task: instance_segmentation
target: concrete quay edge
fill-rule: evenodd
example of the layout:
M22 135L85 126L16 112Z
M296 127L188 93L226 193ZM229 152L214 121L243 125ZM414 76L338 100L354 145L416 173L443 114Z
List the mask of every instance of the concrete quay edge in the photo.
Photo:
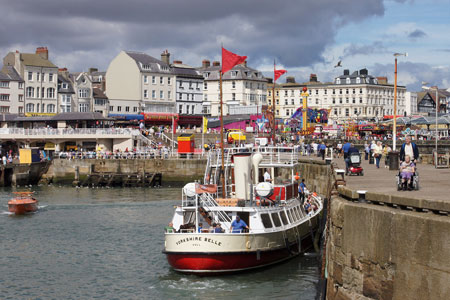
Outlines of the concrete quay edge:
M400 207L410 207L419 211L427 210L432 211L438 213L442 213L446 214L450 213L450 203L445 201L433 199L424 199L413 197L407 197L403 196L391 195L381 193L371 192L367 192L365 195L365 200L374 203L379 204L396 205ZM359 198L357 191L345 186L340 185L338 188L338 192L340 196L351 201L357 201Z

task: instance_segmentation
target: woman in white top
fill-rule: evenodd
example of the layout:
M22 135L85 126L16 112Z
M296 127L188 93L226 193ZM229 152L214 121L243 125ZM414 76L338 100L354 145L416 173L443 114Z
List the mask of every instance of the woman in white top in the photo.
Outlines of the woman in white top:
M378 167L379 169L379 165L380 161L383 151L381 140L380 142L379 140L373 148L373 155L375 159L377 169Z

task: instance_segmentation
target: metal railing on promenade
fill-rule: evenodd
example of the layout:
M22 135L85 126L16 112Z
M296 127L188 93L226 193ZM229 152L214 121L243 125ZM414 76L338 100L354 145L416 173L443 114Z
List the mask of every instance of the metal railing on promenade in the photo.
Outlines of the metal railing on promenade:
M52 155L54 159L67 159L71 160L90 159L112 159L110 160L119 159L143 159L141 160L150 159L189 159L193 160L198 159L202 159L206 158L200 153L192 154L186 154L172 153L171 151L167 151L157 149L153 150L146 151L128 152L100 152L90 151L76 152L72 151L68 152L56 152Z
M0 135L24 135L28 136L45 135L51 136L58 135L131 135L135 136L141 134L138 129L124 128L35 128L31 129L19 128L0 128Z

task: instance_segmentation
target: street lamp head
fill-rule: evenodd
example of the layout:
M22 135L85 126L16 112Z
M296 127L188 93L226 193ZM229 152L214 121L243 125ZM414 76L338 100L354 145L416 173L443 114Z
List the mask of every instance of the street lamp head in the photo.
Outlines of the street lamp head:
M404 56L407 57L408 55L408 53L404 52L406 53L394 53L393 55L396 57L400 56Z

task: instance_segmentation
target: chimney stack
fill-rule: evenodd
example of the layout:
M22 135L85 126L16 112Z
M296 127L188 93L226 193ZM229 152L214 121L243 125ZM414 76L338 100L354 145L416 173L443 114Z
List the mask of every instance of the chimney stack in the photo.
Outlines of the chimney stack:
M368 71L365 67L364 69L361 69L359 73L361 75L366 75L367 77L368 73Z
M381 84L387 84L388 82L388 78L386 77L377 77L378 83Z
M220 66L220 62L218 61L214 61L213 64L213 66Z
M206 59L205 58L202 62L202 67L205 68L210 67L210 61Z
M184 63L180 60L175 60L174 59L173 64L181 64Z
M296 83L295 78L294 76L287 76L286 79L286 83Z
M59 68L58 71L59 74L63 75L63 77L66 77L64 78L68 79L69 73L67 68Z
M88 69L88 73L91 74L94 72L97 72L98 70L98 68L94 68L92 67Z
M345 69L343 75L344 75L348 76L349 74L349 69Z
M161 61L162 61L167 64L170 64L170 54L167 49L161 54Z
M315 74L310 74L310 82L318 82L317 75Z
M48 60L48 51L47 47L37 47L36 50L36 54L37 54L42 58L46 60Z

